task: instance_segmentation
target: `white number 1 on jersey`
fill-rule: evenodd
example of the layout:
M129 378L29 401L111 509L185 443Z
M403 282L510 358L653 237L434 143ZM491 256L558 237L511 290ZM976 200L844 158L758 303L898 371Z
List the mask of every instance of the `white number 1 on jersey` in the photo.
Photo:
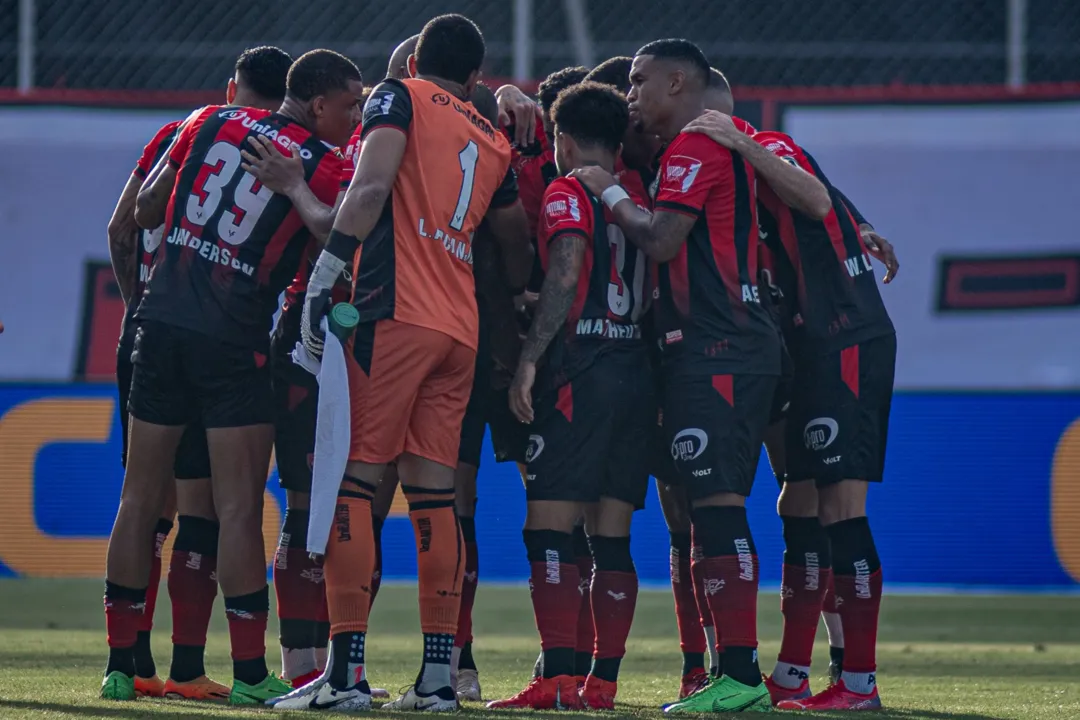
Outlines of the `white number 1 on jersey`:
M470 205L475 177L475 173L479 152L478 147L474 141L470 140L458 154L459 162L463 175L461 187L453 216L449 224L452 229L459 231L463 229L468 210Z

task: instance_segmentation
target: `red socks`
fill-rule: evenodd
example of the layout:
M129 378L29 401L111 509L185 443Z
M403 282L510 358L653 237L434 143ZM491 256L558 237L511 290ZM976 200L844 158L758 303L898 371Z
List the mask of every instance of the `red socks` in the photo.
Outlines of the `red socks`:
M706 649L705 638L695 592L695 586L691 568L691 537L689 533L678 533L672 532L670 550L670 572L679 636L680 648L683 653L705 654Z
M784 619L782 642L778 658L779 662L802 667L810 667L814 641L825 594L831 575L831 560L829 539L817 518L793 517L782 516L785 547L782 581L781 608Z
M174 645L189 646L205 646L208 626L218 588L216 574L218 535L219 527L217 523L199 517L182 515L178 519L178 531L171 555L168 579L168 588L172 608L173 626L172 641Z
M630 553L630 538L593 536L589 540L595 562L595 567L591 588L591 601L596 640L592 674L603 680L616 683L620 662L626 651L626 641L632 626L638 592L638 578Z
M228 622L234 671L234 678L251 685L261 683L268 674L265 662L265 636L268 622L269 600L269 587L264 585L261 589L245 595L224 598L226 614Z
M478 582L478 556L475 527L475 519L470 517L458 517L465 548L465 571L463 580L457 630L454 643L455 647L461 648L473 640L472 627L472 614Z
M574 674L574 650L577 638L577 621L580 607L579 574L578 566L573 560L573 542L570 534L549 530L523 530L523 536L531 568L530 585L534 612L544 654L544 677Z
M837 523L826 528L832 547L833 576L836 598L844 632L845 646L843 668L845 673L873 673L876 668L876 641L882 589L881 566L867 517L859 517Z
M591 669L596 640L596 635L590 587L593 581L594 561L588 538L582 526L576 526L573 532L572 538L575 562L578 568L579 578L579 603L577 621L577 634L575 646L575 664L574 675L579 676L586 676Z
M309 512L305 510L288 509L285 514L273 570L273 576L277 605L281 647L288 649L313 648L317 646L318 624L320 614L325 603L325 586L322 566L311 559L306 547Z
M152 556L150 576L146 592L146 601L145 610L139 625L138 631L148 632L152 629L157 597L160 585L162 570L162 550L166 539L173 526L172 520L160 519L155 529L154 542L154 551Z
M758 558L744 507L709 507L692 509L695 539L700 541L704 555L701 565L703 570L703 588L723 650L724 673L743 684L756 686L762 681L757 659L756 613L759 579Z

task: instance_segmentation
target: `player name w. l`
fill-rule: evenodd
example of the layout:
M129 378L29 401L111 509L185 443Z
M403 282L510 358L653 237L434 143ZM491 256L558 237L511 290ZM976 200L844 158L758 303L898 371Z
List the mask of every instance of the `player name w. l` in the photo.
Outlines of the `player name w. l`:
M846 258L844 262L845 267L850 277L854 278L864 273L868 272L872 273L873 269L871 264L869 255L864 253L859 256Z

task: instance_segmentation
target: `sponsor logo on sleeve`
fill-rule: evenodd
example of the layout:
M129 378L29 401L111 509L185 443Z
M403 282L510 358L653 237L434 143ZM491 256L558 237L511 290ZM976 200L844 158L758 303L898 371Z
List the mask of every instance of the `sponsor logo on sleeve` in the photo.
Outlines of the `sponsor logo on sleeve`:
M661 189L671 192L685 193L690 190L702 166L702 162L695 158L684 155L673 155L665 164L661 172Z
M571 221L578 222L582 219L578 197L569 193L561 192L550 193L547 198L544 210L548 227L553 227L558 224Z
M394 92L386 90L380 90L373 93L366 103L363 115L366 123L371 118L388 115L393 107L394 99Z

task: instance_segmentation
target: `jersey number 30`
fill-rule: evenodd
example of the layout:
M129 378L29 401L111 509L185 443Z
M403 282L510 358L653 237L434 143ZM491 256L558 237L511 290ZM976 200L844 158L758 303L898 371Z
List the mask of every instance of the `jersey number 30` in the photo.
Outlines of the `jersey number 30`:
M611 280L608 287L608 301L610 313L621 320L630 314L629 320L635 323L639 321L644 309L643 297L646 265L645 256L640 249L630 248L634 254L633 281L632 288L625 283L624 275L627 251L625 238L620 228L613 223L608 223L607 232L612 258L612 266Z
M255 190L256 178L244 171L233 189L228 189L241 165L240 150L228 142L217 142L209 149L187 201L186 216L190 223L203 227L216 212L224 194L232 194L232 206L221 213L217 226L217 235L223 241L233 246L240 245L247 240L273 194L269 188L262 186Z

